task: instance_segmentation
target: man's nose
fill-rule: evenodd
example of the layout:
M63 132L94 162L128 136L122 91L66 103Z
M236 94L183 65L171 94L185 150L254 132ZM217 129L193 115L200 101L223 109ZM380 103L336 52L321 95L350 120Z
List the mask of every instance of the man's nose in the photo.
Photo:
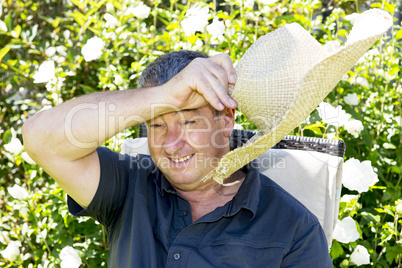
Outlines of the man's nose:
M167 153L171 155L175 154L178 151L184 147L185 143L185 134L183 130L178 127L174 127L167 130L166 137L163 146L166 152Z

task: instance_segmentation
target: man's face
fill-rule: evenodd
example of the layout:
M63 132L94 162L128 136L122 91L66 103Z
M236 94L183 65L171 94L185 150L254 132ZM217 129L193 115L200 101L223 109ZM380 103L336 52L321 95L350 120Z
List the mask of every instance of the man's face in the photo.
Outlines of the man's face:
M229 111L223 112L221 116L215 118L213 109L209 106L205 106L194 110L187 110L165 114L148 121L148 143L151 156L158 167L174 187L186 191L207 189L212 182L203 183L202 179L212 170L216 167L221 157L229 151L229 144L228 139L233 127L233 112Z

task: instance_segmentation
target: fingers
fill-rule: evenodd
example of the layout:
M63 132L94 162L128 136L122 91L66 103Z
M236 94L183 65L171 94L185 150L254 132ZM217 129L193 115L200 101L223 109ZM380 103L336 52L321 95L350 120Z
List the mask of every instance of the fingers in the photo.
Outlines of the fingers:
M223 110L225 106L232 108L236 108L237 104L228 94L228 86L227 73L219 66L213 63L212 66L207 66L209 67L202 70L202 76L206 81L199 81L202 83L199 84L197 89L215 109L219 110Z
M235 84L237 78L235 69L234 69L232 61L229 56L225 53L221 53L209 58L210 60L211 61L219 65L226 71L227 75L228 82L231 84Z
M207 101L215 108L219 110L223 110L225 106L231 108L236 108L237 104L228 94L229 84L234 84L236 78L235 71L232 64L231 60L227 54L220 54L208 59L196 59L198 63L201 63L204 68L200 68L201 73L203 78L207 81L207 85L201 82L197 91L203 94ZM210 98L206 97L209 96Z

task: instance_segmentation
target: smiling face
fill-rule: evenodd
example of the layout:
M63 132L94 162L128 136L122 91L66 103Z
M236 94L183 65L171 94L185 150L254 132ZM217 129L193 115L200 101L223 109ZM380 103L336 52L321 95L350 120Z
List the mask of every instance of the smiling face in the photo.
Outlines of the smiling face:
M234 124L234 115L232 110L228 109L224 110L220 116L215 118L214 112L212 106L206 106L193 110L187 110L165 114L157 117L147 122L148 126L148 141L151 157L170 183L176 188L186 191L207 189L217 184L212 180L205 182L201 181L208 173L216 167L221 157L229 151L229 137Z

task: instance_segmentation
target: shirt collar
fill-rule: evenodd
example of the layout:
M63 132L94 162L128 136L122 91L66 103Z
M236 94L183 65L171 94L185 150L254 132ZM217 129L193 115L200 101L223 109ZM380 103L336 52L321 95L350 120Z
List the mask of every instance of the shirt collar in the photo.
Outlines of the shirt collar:
M233 197L231 208L227 212L227 216L232 216L237 213L242 209L248 210L251 214L250 220L253 219L257 211L260 199L260 195L261 183L258 169L253 161L245 166L242 170L246 173L246 177L239 189L237 194Z
M230 217L238 213L241 209L245 209L250 212L250 220L253 219L257 211L260 199L260 195L261 183L258 169L253 161L241 169L246 173L246 177L243 182L234 198L224 206L216 209L218 210L222 210L221 213L211 213L204 221L214 221L222 217ZM165 193L179 195L175 189L171 185L160 170L156 169L156 174L154 181L160 193L163 197Z

